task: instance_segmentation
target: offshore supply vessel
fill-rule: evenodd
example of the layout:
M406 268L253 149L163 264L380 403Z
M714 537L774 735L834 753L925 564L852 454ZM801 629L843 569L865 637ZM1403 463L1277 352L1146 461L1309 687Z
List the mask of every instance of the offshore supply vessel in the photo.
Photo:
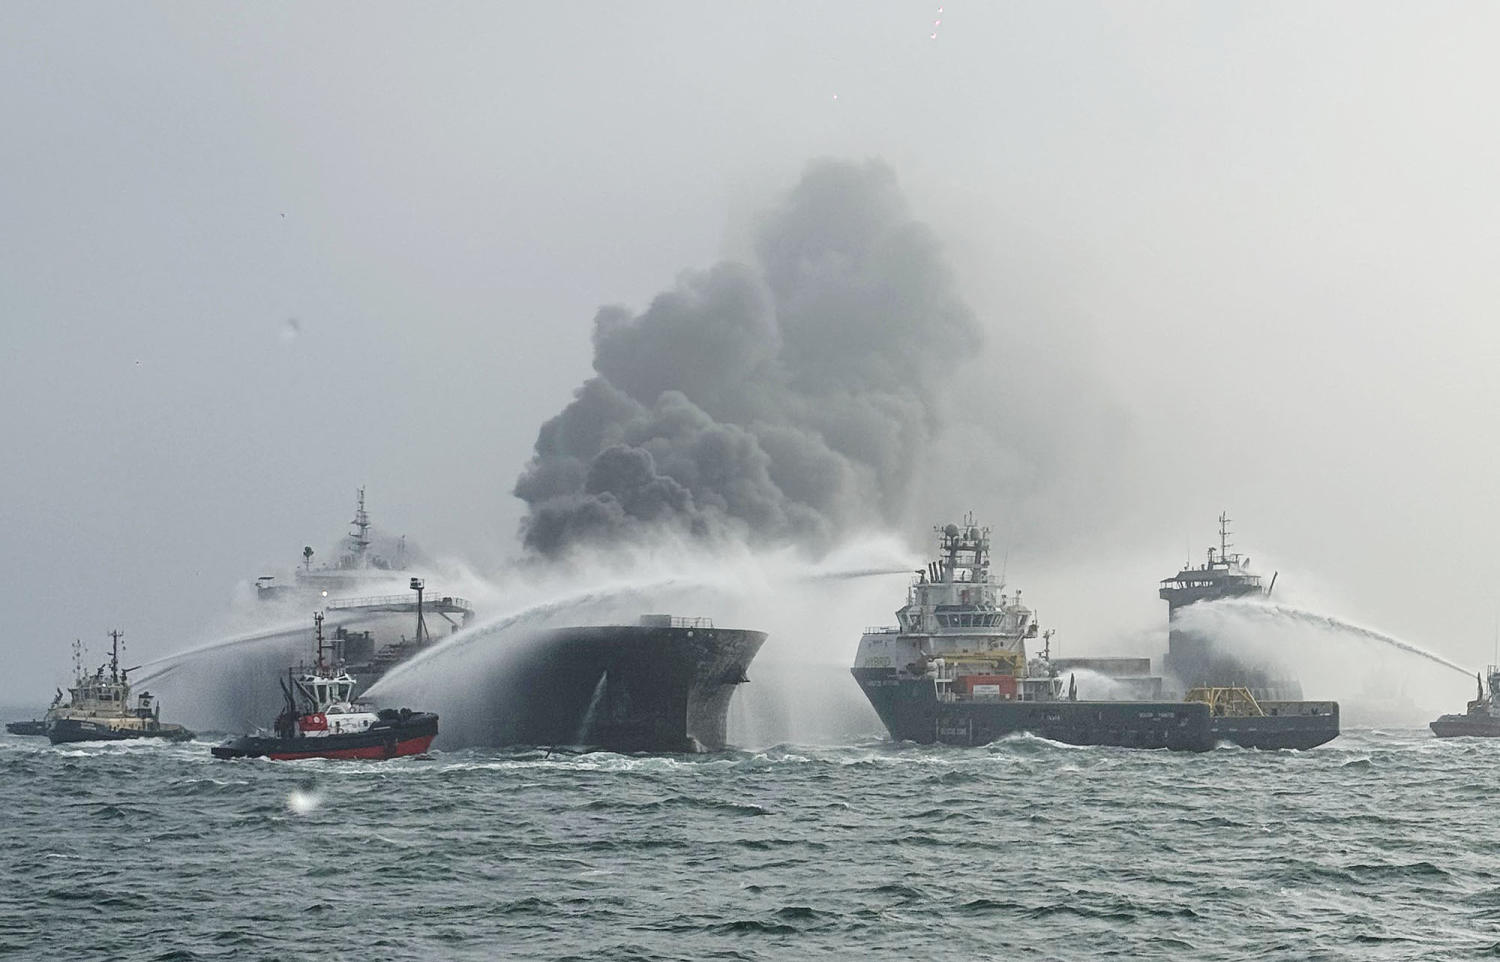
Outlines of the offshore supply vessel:
M1465 714L1445 714L1429 724L1431 729L1438 738L1469 736L1482 737L1500 737L1500 705L1496 705L1496 687L1500 680L1500 667L1490 665L1483 679L1476 677L1478 687L1476 700L1468 701Z
M334 647L324 642L322 613L315 615L315 663L289 669L281 687L286 702L274 723L274 734L255 733L230 740L210 750L215 757L226 759L263 756L278 760L325 758L377 760L424 753L438 733L438 716L431 713L391 709L375 710L355 700L356 681L348 672L336 666L331 657Z
M81 644L74 642L75 682L69 689L67 702L59 695L45 716L45 734L53 744L89 741L117 741L152 738L176 741L189 740L195 736L182 725L162 722L160 718L161 706L149 692L142 691L132 706L130 699L132 689L127 677L128 669L121 669L119 662L121 631L110 631L112 642L110 662L89 675L82 670Z
M1339 735L1339 707L1337 702L1303 700L1300 682L1274 664L1253 662L1244 652L1236 652L1222 640L1179 624L1176 613L1190 605L1227 599L1267 597L1274 587L1275 574L1267 587L1250 568L1250 559L1230 550L1228 513L1219 514L1220 545L1208 548L1206 564L1196 567L1184 566L1177 574L1161 582L1158 595L1169 604L1169 646L1163 660L1163 671L1186 689L1184 698L1210 705L1215 739L1261 749L1312 748Z
M1044 646L1041 654L1029 658L1026 643L1039 635L1035 612L1022 604L1019 590L1007 595L1004 584L990 579L990 529L978 526L971 514L964 522L937 529L939 558L917 572L904 607L896 611L899 625L865 630L851 671L893 739L922 743L983 744L1013 733L1028 732L1063 743L1204 751L1215 745L1210 704L1180 701L1082 701L1076 699L1076 685L1070 677L1065 695L1060 673L1050 662L1050 631L1042 635Z

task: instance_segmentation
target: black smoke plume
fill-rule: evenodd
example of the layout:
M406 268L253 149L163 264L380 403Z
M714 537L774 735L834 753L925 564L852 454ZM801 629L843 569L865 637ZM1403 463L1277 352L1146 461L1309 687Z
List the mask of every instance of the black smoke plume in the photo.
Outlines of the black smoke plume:
M899 522L915 476L941 428L939 391L947 376L980 348L980 326L957 293L932 232L911 218L892 172L881 163L818 162L761 225L752 264L727 262L687 274L640 313L606 306L594 318L595 371L565 409L541 428L533 457L514 488L529 507L521 532L529 548L552 556L577 545L663 530L695 538L739 537L755 543L790 542L821 549L855 526Z

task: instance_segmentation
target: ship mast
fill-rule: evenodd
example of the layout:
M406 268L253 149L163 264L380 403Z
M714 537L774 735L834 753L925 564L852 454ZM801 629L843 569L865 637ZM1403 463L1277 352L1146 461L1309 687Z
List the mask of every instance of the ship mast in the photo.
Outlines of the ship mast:
M370 544L368 533L370 525L365 507L365 489L362 485L357 492L357 508L355 517L351 523L356 530L349 536L354 548L354 554L362 568L366 550Z
M1229 552L1228 550L1231 545L1227 540L1230 533L1228 526L1231 520L1227 515L1227 511L1221 511L1219 518L1219 531L1221 539L1220 554L1220 560L1227 565L1229 561Z
M119 656L120 641L124 634L117 630L113 630L108 633L112 640L111 658L110 663L112 681L118 683L120 679L118 654Z
M333 649L331 645L325 645L325 640L322 630L324 616L322 612L315 612L315 634L316 668L320 673L331 668L331 662L324 662L324 651Z

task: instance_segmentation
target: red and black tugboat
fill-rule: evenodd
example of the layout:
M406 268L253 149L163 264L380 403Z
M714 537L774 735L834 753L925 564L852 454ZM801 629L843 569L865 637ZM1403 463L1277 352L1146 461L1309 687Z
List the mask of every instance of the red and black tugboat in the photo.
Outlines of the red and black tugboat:
M438 732L438 716L432 713L390 709L374 710L354 699L355 678L324 655L334 650L325 641L322 631L323 614L315 614L316 664L288 669L287 678L281 682L286 704L274 723L274 734L252 734L233 739L211 749L215 757L227 759L264 756L281 761L311 758L381 759L425 753Z

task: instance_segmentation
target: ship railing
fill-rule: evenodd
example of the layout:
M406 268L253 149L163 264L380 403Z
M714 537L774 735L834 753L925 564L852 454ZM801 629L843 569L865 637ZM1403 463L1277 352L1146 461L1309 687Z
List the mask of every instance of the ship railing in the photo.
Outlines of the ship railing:
M869 635L874 634L899 634L902 629L898 626L870 626L863 629L863 634Z
M344 609L368 607L397 607L415 609L416 599L412 593L406 594L335 599L328 600L324 605L325 609ZM472 604L466 599L447 595L424 598L424 608L435 611L443 610L473 612Z

